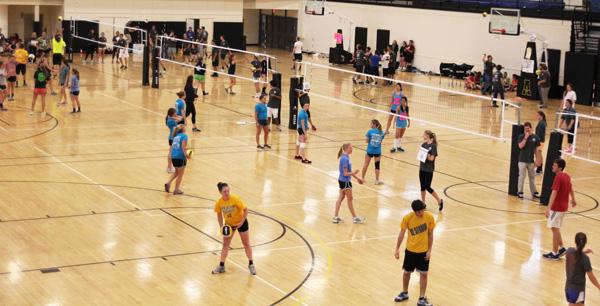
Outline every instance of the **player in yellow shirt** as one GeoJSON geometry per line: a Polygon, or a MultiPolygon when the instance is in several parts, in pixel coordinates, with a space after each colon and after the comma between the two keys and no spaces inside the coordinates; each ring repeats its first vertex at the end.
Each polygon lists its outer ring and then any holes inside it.
{"type": "MultiPolygon", "coordinates": [[[[19,43],[17,49],[14,54],[16,62],[17,62],[16,67],[16,71],[17,77],[20,73],[22,76],[23,86],[27,86],[26,79],[26,71],[28,59],[29,54],[27,50],[25,50],[23,43],[19,43]]],[[[17,82],[17,88],[18,86],[18,80],[17,82]]]]}
{"type": "Polygon", "coordinates": [[[227,257],[233,235],[235,231],[239,232],[240,237],[245,250],[246,255],[249,261],[248,267],[251,274],[256,276],[256,271],[253,263],[251,246],[250,244],[248,220],[247,221],[248,212],[247,208],[239,196],[230,194],[230,189],[227,183],[219,182],[217,185],[218,189],[221,194],[221,198],[216,202],[214,210],[217,214],[218,223],[221,229],[225,225],[231,226],[232,234],[228,236],[224,236],[222,249],[220,263],[212,272],[212,274],[220,274],[225,272],[225,268],[224,264],[227,257]]]}
{"type": "Polygon", "coordinates": [[[395,302],[399,302],[408,300],[408,288],[411,274],[416,269],[420,274],[420,297],[417,306],[431,306],[425,295],[428,277],[427,275],[430,260],[433,241],[433,231],[435,227],[435,220],[432,213],[425,211],[426,205],[420,200],[414,200],[411,205],[413,212],[410,213],[403,217],[395,251],[395,258],[400,259],[400,247],[407,231],[408,235],[403,265],[404,274],[403,275],[403,291],[395,298],[395,302]]]}

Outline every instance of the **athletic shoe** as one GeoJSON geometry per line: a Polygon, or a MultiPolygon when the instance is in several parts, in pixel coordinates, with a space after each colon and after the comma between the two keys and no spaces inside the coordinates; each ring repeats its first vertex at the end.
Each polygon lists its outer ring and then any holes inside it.
{"type": "Polygon", "coordinates": [[[559,250],[557,255],[560,257],[564,256],[566,252],[566,248],[562,247],[559,250]]]}
{"type": "Polygon", "coordinates": [[[207,92],[203,92],[204,97],[205,96],[210,94],[207,92]]]}
{"type": "Polygon", "coordinates": [[[377,180],[375,181],[375,185],[382,185],[385,183],[383,181],[377,180]]]}
{"type": "Polygon", "coordinates": [[[173,194],[176,195],[180,195],[184,194],[184,192],[180,190],[174,190],[173,194]]]}
{"type": "Polygon", "coordinates": [[[404,152],[406,151],[401,147],[396,148],[399,150],[397,151],[404,152]]]}
{"type": "Polygon", "coordinates": [[[248,268],[251,275],[256,275],[256,270],[254,264],[249,264],[248,268]]]}
{"type": "Polygon", "coordinates": [[[77,110],[78,113],[82,111],[81,110],[79,107],[77,110]]]}
{"type": "Polygon", "coordinates": [[[358,217],[358,216],[353,218],[353,223],[356,224],[361,224],[365,223],[366,219],[365,217],[358,217]]]}
{"type": "Polygon", "coordinates": [[[302,160],[302,157],[298,155],[297,155],[293,157],[295,158],[294,159],[298,160],[302,160]]]}
{"type": "Polygon", "coordinates": [[[191,130],[194,132],[201,132],[201,129],[195,127],[191,130]]]}
{"type": "Polygon", "coordinates": [[[406,292],[401,292],[399,295],[394,298],[394,301],[397,302],[401,302],[409,299],[408,293],[406,292]]]}
{"type": "Polygon", "coordinates": [[[417,306],[433,306],[433,304],[429,303],[426,297],[420,297],[418,303],[417,301],[417,306]]]}
{"type": "Polygon", "coordinates": [[[356,84],[357,84],[357,80],[356,79],[352,79],[353,83],[356,84]]]}
{"type": "Polygon", "coordinates": [[[517,196],[519,199],[523,199],[524,198],[523,193],[524,192],[519,192],[518,191],[517,196]]]}
{"type": "Polygon", "coordinates": [[[164,184],[164,186],[165,192],[169,193],[170,191],[170,184],[166,184],[168,183],[164,184]]]}
{"type": "Polygon", "coordinates": [[[282,132],[282,130],[278,125],[277,127],[277,131],[282,132]]]}
{"type": "Polygon", "coordinates": [[[552,253],[554,252],[548,252],[550,253],[543,254],[543,258],[546,259],[550,260],[554,260],[556,261],[560,259],[560,256],[557,254],[552,253]]]}
{"type": "Polygon", "coordinates": [[[263,146],[259,145],[257,145],[257,149],[260,150],[264,150],[265,148],[263,146]]]}
{"type": "Polygon", "coordinates": [[[442,200],[441,198],[439,205],[438,203],[439,207],[439,211],[441,212],[443,210],[444,206],[443,198],[442,200]]]}
{"type": "Polygon", "coordinates": [[[229,89],[230,88],[226,87],[225,88],[226,93],[229,93],[229,89]]]}
{"type": "Polygon", "coordinates": [[[264,149],[271,149],[271,146],[267,144],[265,144],[264,147],[264,149]]]}
{"type": "Polygon", "coordinates": [[[390,153],[396,153],[397,151],[397,149],[396,148],[392,148],[390,151],[390,153]]]}
{"type": "Polygon", "coordinates": [[[31,111],[27,114],[30,116],[34,115],[33,114],[33,111],[31,111]]]}
{"type": "Polygon", "coordinates": [[[313,162],[307,159],[303,159],[302,162],[303,163],[307,164],[311,164],[313,162]]]}
{"type": "Polygon", "coordinates": [[[235,91],[234,93],[231,89],[229,93],[230,95],[234,95],[235,93],[235,91]]]}
{"type": "Polygon", "coordinates": [[[334,216],[332,219],[332,223],[337,224],[345,222],[342,220],[344,219],[342,219],[338,216],[334,216]]]}
{"type": "Polygon", "coordinates": [[[211,273],[214,274],[220,274],[225,273],[225,268],[226,267],[218,265],[220,266],[217,266],[214,270],[213,269],[211,273]]]}
{"type": "Polygon", "coordinates": [[[496,108],[500,107],[496,104],[493,104],[492,107],[496,108]]]}
{"type": "Polygon", "coordinates": [[[534,192],[533,194],[533,198],[535,198],[539,199],[540,197],[540,196],[539,192],[534,192]]]}

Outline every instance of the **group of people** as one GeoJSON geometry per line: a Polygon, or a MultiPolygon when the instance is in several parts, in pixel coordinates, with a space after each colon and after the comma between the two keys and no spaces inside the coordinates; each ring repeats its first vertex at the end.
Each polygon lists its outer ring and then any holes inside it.
{"type": "MultiPolygon", "coordinates": [[[[391,45],[387,46],[382,50],[373,50],[367,46],[366,48],[359,44],[357,44],[352,60],[355,70],[358,74],[353,77],[353,82],[360,84],[364,83],[378,85],[377,77],[381,76],[392,79],[398,69],[405,70],[410,70],[412,66],[412,62],[414,58],[415,47],[411,39],[408,44],[405,41],[400,48],[395,40],[391,45]]],[[[387,81],[382,85],[393,85],[392,81],[387,81]]]]}
{"type": "Polygon", "coordinates": [[[4,39],[0,43],[3,47],[0,59],[0,110],[4,111],[8,110],[4,105],[4,100],[15,101],[15,88],[19,87],[17,76],[21,75],[21,87],[27,87],[27,67],[31,64],[35,69],[33,75],[33,96],[29,116],[33,115],[39,97],[41,101],[41,114],[45,117],[47,88],[51,90],[51,95],[60,95],[57,106],[66,105],[68,90],[72,105],[72,113],[77,113],[81,111],[81,106],[79,101],[80,81],[79,71],[75,68],[71,68],[65,56],[66,46],[60,31],[56,31],[49,43],[50,48],[46,47],[45,33],[38,37],[36,33],[32,33],[32,38],[27,49],[24,41],[16,40],[8,41],[4,39]],[[55,89],[53,82],[57,77],[60,94],[55,89]],[[51,55],[52,63],[48,59],[51,55]],[[37,44],[31,44],[34,40],[37,44]]]}

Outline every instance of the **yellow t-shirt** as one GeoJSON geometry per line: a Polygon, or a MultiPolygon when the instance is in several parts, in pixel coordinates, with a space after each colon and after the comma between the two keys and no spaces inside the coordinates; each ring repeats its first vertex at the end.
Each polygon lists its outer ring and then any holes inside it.
{"type": "Polygon", "coordinates": [[[230,195],[228,200],[224,201],[221,197],[215,204],[214,212],[218,213],[222,213],[226,225],[237,225],[242,221],[244,216],[243,212],[246,207],[242,200],[236,195],[230,195]]]}
{"type": "Polygon", "coordinates": [[[418,217],[413,211],[402,218],[401,229],[406,229],[408,234],[407,245],[406,250],[416,253],[423,253],[428,251],[429,247],[428,243],[429,235],[429,231],[433,231],[435,227],[435,220],[433,214],[427,211],[425,211],[422,217],[418,217]]]}
{"type": "Polygon", "coordinates": [[[17,63],[22,64],[26,64],[28,61],[28,57],[29,55],[27,50],[23,49],[17,49],[15,52],[15,59],[17,63]]]}
{"type": "Polygon", "coordinates": [[[52,38],[52,46],[53,54],[59,54],[64,55],[64,50],[65,52],[66,45],[65,41],[61,38],[61,40],[57,42],[55,38],[52,38]]]}

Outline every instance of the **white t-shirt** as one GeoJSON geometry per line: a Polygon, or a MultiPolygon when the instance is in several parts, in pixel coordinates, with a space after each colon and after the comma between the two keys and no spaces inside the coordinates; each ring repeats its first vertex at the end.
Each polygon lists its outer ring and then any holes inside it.
{"type": "Polygon", "coordinates": [[[384,54],[381,59],[381,67],[384,69],[388,69],[389,67],[390,57],[389,53],[384,53],[384,54]]]}
{"type": "MultiPolygon", "coordinates": [[[[568,91],[564,96],[562,105],[562,109],[566,109],[566,102],[567,100],[571,100],[571,101],[575,102],[577,99],[575,91],[571,90],[573,91],[568,91]]],[[[573,108],[575,108],[575,104],[572,104],[573,108]]]]}
{"type": "Polygon", "coordinates": [[[302,47],[303,45],[301,41],[296,41],[294,44],[293,50],[294,54],[301,54],[302,52],[302,47]]]}

